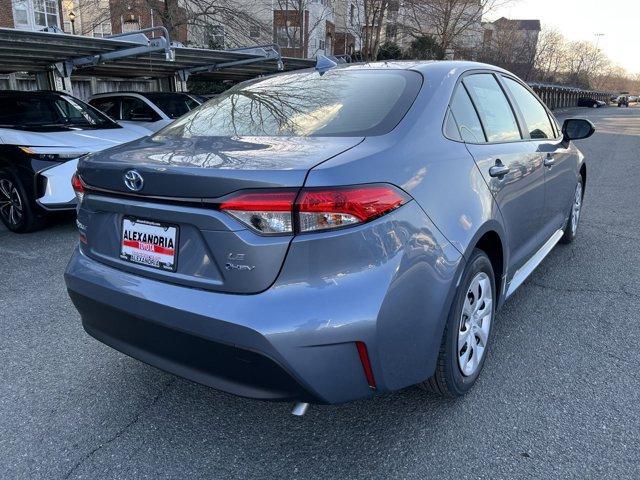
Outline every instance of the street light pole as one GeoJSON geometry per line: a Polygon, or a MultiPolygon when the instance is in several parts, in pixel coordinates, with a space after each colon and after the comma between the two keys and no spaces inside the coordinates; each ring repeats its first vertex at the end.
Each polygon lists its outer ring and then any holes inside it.
{"type": "Polygon", "coordinates": [[[69,10],[68,17],[69,18],[71,25],[71,31],[72,35],[75,35],[75,20],[76,16],[74,12],[71,10],[70,12],[69,10]]]}
{"type": "Polygon", "coordinates": [[[596,36],[596,40],[595,47],[597,51],[599,43],[601,37],[602,37],[606,34],[602,33],[596,33],[594,35],[596,36]]]}

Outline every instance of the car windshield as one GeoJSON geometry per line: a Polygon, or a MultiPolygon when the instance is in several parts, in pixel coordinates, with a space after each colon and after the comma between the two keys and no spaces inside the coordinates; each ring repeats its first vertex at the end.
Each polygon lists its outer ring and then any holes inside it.
{"type": "Polygon", "coordinates": [[[157,138],[168,137],[185,138],[219,136],[367,136],[387,133],[396,126],[409,109],[422,84],[422,76],[417,72],[405,70],[357,70],[337,69],[321,75],[315,71],[278,75],[241,84],[218,96],[166,128],[160,131],[157,138]]]}
{"type": "Polygon", "coordinates": [[[108,128],[119,128],[117,124],[95,109],[72,97],[64,95],[39,95],[27,96],[13,96],[0,97],[0,126],[4,127],[25,129],[38,128],[67,129],[65,128],[85,129],[108,128]]]}
{"type": "Polygon", "coordinates": [[[161,94],[157,95],[151,94],[147,94],[146,97],[151,101],[170,118],[174,119],[182,116],[200,105],[201,104],[188,95],[177,93],[179,94],[161,94]]]}

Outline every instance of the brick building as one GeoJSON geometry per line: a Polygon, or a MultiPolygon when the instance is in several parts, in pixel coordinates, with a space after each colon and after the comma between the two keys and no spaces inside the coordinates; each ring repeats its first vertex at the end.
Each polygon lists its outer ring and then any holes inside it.
{"type": "Polygon", "coordinates": [[[24,29],[27,30],[40,30],[49,27],[61,28],[61,20],[60,13],[62,10],[61,4],[59,0],[0,0],[0,27],[24,29]]]}

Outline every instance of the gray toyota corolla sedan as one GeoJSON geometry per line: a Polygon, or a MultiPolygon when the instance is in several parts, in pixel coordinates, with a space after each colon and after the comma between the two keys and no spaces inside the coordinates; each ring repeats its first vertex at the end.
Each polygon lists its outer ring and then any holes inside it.
{"type": "Polygon", "coordinates": [[[488,65],[464,62],[366,63],[362,64],[280,74],[240,84],[150,137],[81,158],[73,184],[80,199],[77,222],[81,238],[65,273],[67,288],[89,334],[110,346],[154,366],[223,391],[254,398],[319,403],[345,402],[418,384],[446,396],[461,396],[473,386],[486,360],[495,313],[558,242],[570,243],[576,235],[587,174],[583,156],[570,141],[592,135],[593,124],[581,119],[566,120],[562,127],[530,89],[511,73],[488,65]]]}

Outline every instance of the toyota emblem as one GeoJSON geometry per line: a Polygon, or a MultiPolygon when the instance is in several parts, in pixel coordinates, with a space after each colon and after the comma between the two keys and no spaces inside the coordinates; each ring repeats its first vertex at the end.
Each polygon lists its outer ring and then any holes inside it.
{"type": "Polygon", "coordinates": [[[123,179],[124,177],[124,182],[127,188],[132,191],[139,191],[143,188],[144,180],[142,176],[135,170],[129,170],[124,173],[123,179]]]}

